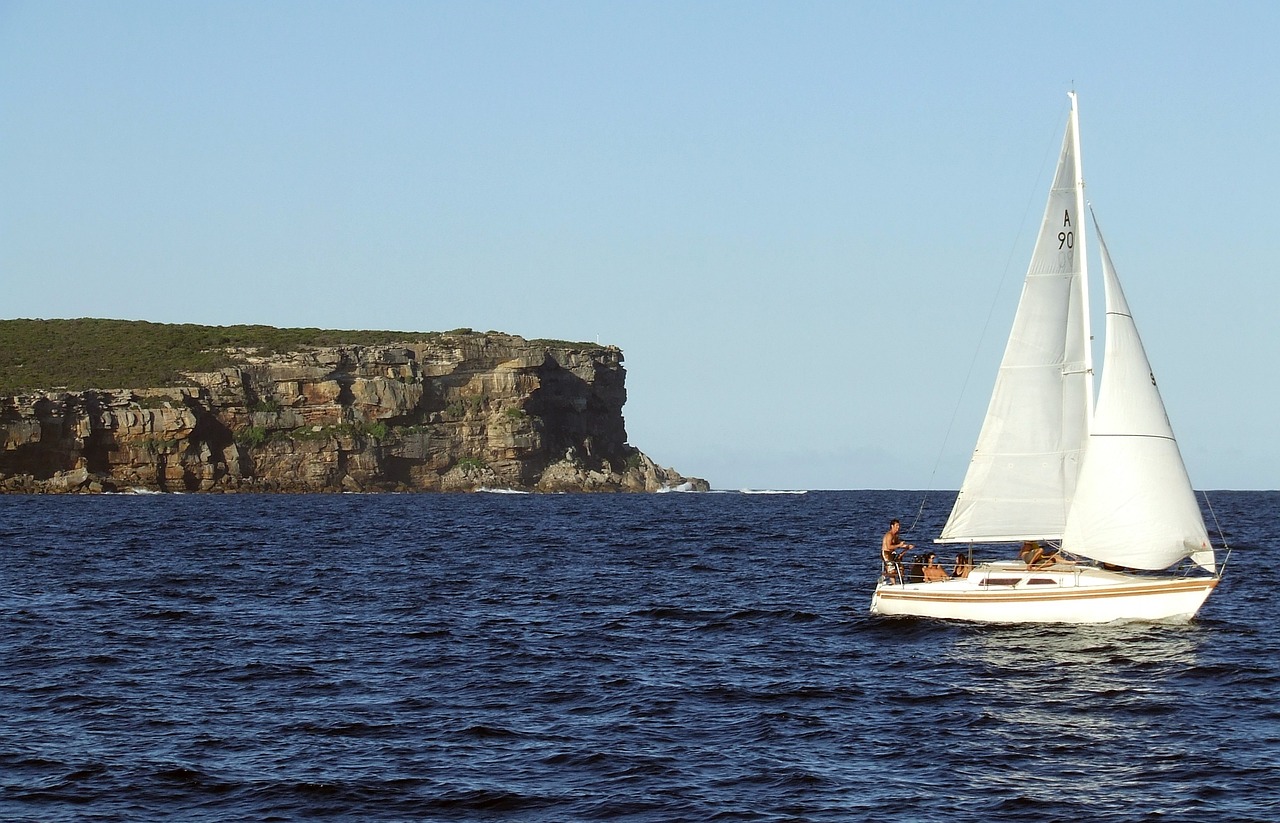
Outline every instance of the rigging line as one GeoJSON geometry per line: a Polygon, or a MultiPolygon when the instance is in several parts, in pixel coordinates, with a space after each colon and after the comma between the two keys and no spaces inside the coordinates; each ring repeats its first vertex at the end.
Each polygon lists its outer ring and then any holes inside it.
{"type": "MultiPolygon", "coordinates": [[[[928,498],[928,491],[922,498],[918,509],[910,527],[907,530],[908,534],[912,533],[922,517],[925,505],[928,498]]],[[[936,473],[937,467],[937,463],[935,463],[934,472],[936,473]]],[[[930,485],[932,485],[933,479],[932,474],[930,480],[930,485]]]]}
{"type": "Polygon", "coordinates": [[[934,490],[936,475],[966,393],[984,341],[988,331],[1015,256],[1019,249],[1028,219],[1027,215],[1041,196],[1043,190],[1040,183],[1045,173],[1045,168],[1056,153],[1057,147],[1061,140],[1060,122],[1055,121],[1048,146],[1042,158],[1041,165],[1035,179],[1036,183],[1029,193],[1019,224],[1019,230],[1011,244],[1004,268],[995,290],[961,387],[930,475],[927,487],[912,525],[908,532],[912,531],[922,516],[930,491],[934,490]]]}
{"type": "Polygon", "coordinates": [[[1225,535],[1222,530],[1206,490],[1201,492],[1214,523],[1216,529],[1222,542],[1222,547],[1230,552],[1230,548],[1227,544],[1225,535]]]}

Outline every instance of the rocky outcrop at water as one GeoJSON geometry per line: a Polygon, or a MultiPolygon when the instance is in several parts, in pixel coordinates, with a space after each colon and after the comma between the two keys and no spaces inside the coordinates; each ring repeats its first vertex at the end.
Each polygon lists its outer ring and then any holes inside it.
{"type": "Polygon", "coordinates": [[[626,397],[622,351],[614,347],[539,342],[508,335],[459,332],[435,336],[432,341],[388,345],[335,345],[267,356],[245,349],[228,351],[238,365],[213,371],[184,373],[186,386],[38,392],[0,398],[0,492],[60,492],[147,489],[163,491],[462,491],[491,488],[537,491],[653,491],[676,487],[706,490],[707,483],[659,466],[627,442],[622,410],[626,397]]]}

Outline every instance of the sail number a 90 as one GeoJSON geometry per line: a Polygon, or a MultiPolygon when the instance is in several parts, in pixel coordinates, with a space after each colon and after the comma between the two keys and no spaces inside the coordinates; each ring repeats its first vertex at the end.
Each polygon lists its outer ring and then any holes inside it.
{"type": "Polygon", "coordinates": [[[1074,256],[1074,223],[1070,209],[1064,209],[1061,229],[1057,235],[1059,246],[1058,264],[1062,270],[1074,269],[1075,265],[1074,256]]]}

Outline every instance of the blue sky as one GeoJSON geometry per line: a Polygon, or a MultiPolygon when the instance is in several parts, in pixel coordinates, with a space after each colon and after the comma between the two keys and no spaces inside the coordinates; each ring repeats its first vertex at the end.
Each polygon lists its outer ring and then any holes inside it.
{"type": "Polygon", "coordinates": [[[658,461],[726,488],[956,488],[964,472],[1010,322],[1074,87],[1080,95],[1085,179],[1153,363],[1193,481],[1200,488],[1280,488],[1280,443],[1276,427],[1280,255],[1275,252],[1280,5],[1270,3],[380,2],[0,2],[0,261],[5,317],[110,317],[153,321],[429,331],[461,327],[620,345],[627,357],[629,440],[658,461]]]}

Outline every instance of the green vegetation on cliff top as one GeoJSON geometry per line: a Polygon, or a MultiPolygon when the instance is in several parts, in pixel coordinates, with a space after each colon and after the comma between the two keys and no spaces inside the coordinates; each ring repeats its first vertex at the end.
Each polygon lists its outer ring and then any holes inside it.
{"type": "MultiPolygon", "coordinates": [[[[181,372],[208,371],[235,365],[227,348],[256,348],[260,354],[280,353],[319,346],[431,342],[441,339],[441,333],[358,330],[325,330],[313,328],[280,328],[258,325],[211,326],[87,318],[60,320],[18,319],[0,321],[0,395],[55,388],[71,390],[158,387],[190,384],[181,372]]],[[[540,340],[531,342],[547,345],[584,345],[540,340]]],[[[471,333],[470,329],[458,329],[453,334],[471,333]]]]}

